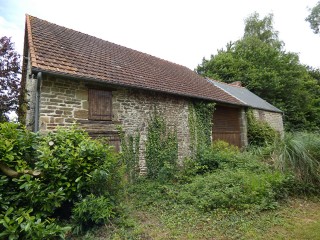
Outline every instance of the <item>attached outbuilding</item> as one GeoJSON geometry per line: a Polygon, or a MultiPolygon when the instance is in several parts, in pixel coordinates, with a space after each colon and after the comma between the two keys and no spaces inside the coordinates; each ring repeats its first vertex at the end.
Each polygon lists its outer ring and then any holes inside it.
{"type": "MultiPolygon", "coordinates": [[[[224,83],[208,79],[212,84],[240,101],[253,111],[255,118],[260,121],[267,123],[281,135],[283,135],[284,130],[283,121],[283,112],[279,109],[264,100],[244,87],[241,86],[241,82],[236,82],[229,84],[224,83]]],[[[214,123],[213,131],[219,131],[219,121],[214,117],[213,121],[217,123],[216,126],[214,123]]],[[[236,118],[236,114],[231,111],[230,121],[235,121],[231,119],[236,118]]],[[[214,116],[219,114],[216,110],[214,116]]],[[[238,129],[239,131],[239,126],[234,130],[238,129]]]]}

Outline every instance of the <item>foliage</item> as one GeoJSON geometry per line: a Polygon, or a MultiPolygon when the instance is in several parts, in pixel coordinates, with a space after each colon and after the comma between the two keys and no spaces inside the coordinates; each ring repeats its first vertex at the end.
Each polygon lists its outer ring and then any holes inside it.
{"type": "Polygon", "coordinates": [[[0,38],[0,122],[8,121],[8,113],[11,111],[16,111],[18,107],[18,102],[20,87],[20,81],[19,77],[20,69],[20,56],[14,49],[14,43],[12,43],[10,38],[4,36],[0,38]]]}
{"type": "Polygon", "coordinates": [[[0,236],[1,239],[56,239],[58,236],[61,240],[65,238],[65,233],[71,229],[67,226],[63,227],[57,225],[53,219],[48,218],[43,221],[43,219],[39,218],[38,214],[34,214],[32,209],[19,208],[9,207],[7,211],[0,215],[0,226],[1,231],[0,236]]]}
{"type": "Polygon", "coordinates": [[[129,182],[130,183],[132,183],[136,181],[139,175],[139,164],[140,142],[140,134],[137,132],[135,136],[130,135],[126,136],[125,135],[122,130],[123,129],[119,129],[121,142],[121,158],[124,163],[126,167],[126,175],[129,182]]]}
{"type": "Polygon", "coordinates": [[[277,137],[279,137],[277,132],[266,122],[259,121],[254,117],[253,113],[250,109],[247,113],[247,122],[248,130],[247,134],[249,144],[255,146],[262,146],[273,143],[277,137]]]}
{"type": "Polygon", "coordinates": [[[197,72],[202,75],[229,83],[236,81],[241,81],[244,86],[265,100],[284,111],[285,128],[292,130],[303,129],[317,129],[320,125],[319,97],[320,89],[319,84],[312,74],[308,71],[307,67],[300,64],[298,55],[291,52],[286,52],[283,48],[283,44],[277,37],[278,33],[274,31],[272,26],[273,16],[269,15],[260,20],[259,16],[256,12],[246,20],[245,30],[243,38],[233,43],[228,43],[225,49],[218,50],[217,55],[212,55],[209,60],[203,59],[202,63],[197,67],[197,72]]]}
{"type": "Polygon", "coordinates": [[[159,184],[143,185],[139,188],[134,190],[136,192],[142,191],[140,196],[142,197],[141,201],[147,205],[158,201],[157,199],[166,200],[169,207],[174,203],[183,204],[187,206],[191,206],[205,212],[217,209],[251,209],[262,210],[275,208],[277,204],[277,200],[285,196],[288,191],[286,185],[291,179],[278,171],[273,170],[250,153],[242,153],[235,147],[231,147],[226,143],[219,141],[212,145],[212,161],[217,164],[216,169],[203,175],[197,175],[188,182],[173,185],[169,184],[159,184]]]}
{"type": "Polygon", "coordinates": [[[210,211],[223,208],[232,209],[240,209],[253,208],[262,210],[276,207],[276,201],[287,193],[286,184],[291,179],[276,171],[272,170],[253,155],[245,152],[241,153],[237,148],[222,141],[213,142],[210,153],[211,158],[207,158],[216,164],[216,169],[210,174],[195,177],[192,182],[187,185],[180,187],[181,190],[177,197],[181,201],[187,204],[190,204],[204,211],[210,211]]]}
{"type": "Polygon", "coordinates": [[[272,156],[274,159],[276,165],[281,171],[286,172],[293,172],[296,178],[297,179],[305,184],[304,188],[308,187],[308,186],[313,188],[308,190],[314,190],[318,191],[320,184],[320,134],[315,133],[296,132],[298,133],[286,133],[283,140],[275,142],[273,151],[272,156]]]}
{"type": "Polygon", "coordinates": [[[270,14],[260,20],[259,18],[259,14],[255,12],[245,20],[246,23],[244,31],[244,37],[253,37],[257,38],[262,41],[271,45],[276,48],[280,49],[283,44],[278,38],[278,32],[274,30],[273,25],[273,14],[270,14]]]}
{"type": "Polygon", "coordinates": [[[284,175],[279,173],[265,172],[259,174],[246,170],[235,170],[225,169],[218,171],[214,174],[207,175],[203,177],[198,176],[192,183],[182,187],[182,191],[178,195],[178,199],[186,204],[190,204],[203,211],[211,211],[215,209],[241,209],[254,208],[262,210],[275,208],[277,204],[276,201],[279,197],[285,181],[284,175]]]}
{"type": "Polygon", "coordinates": [[[318,1],[314,7],[310,9],[310,13],[306,19],[305,20],[310,23],[310,27],[313,31],[315,34],[319,34],[320,26],[320,1],[318,1]]]}
{"type": "Polygon", "coordinates": [[[207,102],[200,101],[196,101],[189,105],[189,118],[188,120],[189,124],[190,138],[190,142],[192,158],[195,159],[202,156],[204,154],[206,148],[211,145],[211,140],[210,136],[212,135],[212,118],[215,104],[207,102]]]}
{"type": "Polygon", "coordinates": [[[74,222],[76,226],[76,232],[82,232],[84,227],[86,228],[107,223],[115,216],[114,208],[114,204],[110,200],[110,199],[104,196],[100,196],[98,197],[92,194],[90,194],[84,198],[81,202],[76,203],[72,211],[72,215],[74,222]]]}
{"type": "Polygon", "coordinates": [[[153,179],[166,180],[174,177],[174,175],[177,169],[178,151],[178,146],[177,133],[176,129],[170,130],[167,126],[164,118],[155,110],[151,116],[148,122],[148,129],[146,145],[146,150],[145,155],[148,172],[148,178],[153,179]]]}
{"type": "Polygon", "coordinates": [[[218,168],[222,168],[224,164],[232,159],[239,153],[239,149],[235,146],[231,145],[226,142],[220,140],[216,140],[210,145],[205,148],[202,148],[201,154],[197,154],[196,158],[191,160],[187,160],[184,164],[184,169],[183,174],[192,176],[198,174],[203,174],[208,172],[212,172],[213,170],[218,168]]]}
{"type": "MultiPolygon", "coordinates": [[[[309,208],[308,214],[317,212],[311,210],[319,208],[319,201],[316,208],[310,207],[311,201],[305,199],[298,201],[296,206],[287,207],[286,201],[281,200],[288,200],[288,194],[296,190],[295,180],[292,176],[291,171],[284,173],[275,169],[274,165],[270,165],[261,160],[261,155],[256,155],[257,151],[242,151],[222,141],[216,141],[210,146],[212,159],[218,166],[205,174],[189,176],[187,181],[180,181],[173,184],[171,181],[161,182],[148,179],[141,179],[128,187],[128,196],[126,204],[130,207],[131,224],[113,229],[108,226],[93,235],[87,236],[94,239],[103,237],[109,239],[165,239],[170,238],[211,239],[215,238],[228,239],[265,239],[276,236],[282,237],[289,236],[291,240],[292,218],[295,227],[298,222],[301,237],[305,231],[308,236],[317,236],[312,230],[302,231],[306,223],[295,217],[305,218],[305,212],[296,216],[296,208],[304,209],[309,208]],[[280,233],[278,229],[285,231],[280,233]]],[[[316,231],[318,224],[308,215],[308,225],[316,231]]],[[[268,145],[263,148],[268,148],[267,152],[271,153],[275,150],[268,145]]],[[[315,154],[319,154],[319,149],[314,147],[315,154]]],[[[189,160],[189,164],[195,161],[189,160]]],[[[320,144],[315,142],[314,146],[320,144]]],[[[294,231],[299,233],[298,229],[294,231]]]]}
{"type": "MultiPolygon", "coordinates": [[[[121,196],[121,168],[118,158],[111,147],[106,146],[100,142],[91,140],[85,132],[74,127],[69,130],[60,129],[55,133],[39,136],[26,130],[22,125],[10,123],[2,123],[0,127],[0,163],[4,163],[19,174],[15,179],[1,174],[0,183],[0,219],[4,219],[0,225],[0,231],[8,237],[13,234],[20,239],[28,239],[32,236],[42,236],[37,239],[49,239],[62,235],[71,228],[61,228],[55,219],[69,219],[74,204],[78,202],[78,206],[82,206],[81,210],[85,212],[85,204],[81,204],[87,196],[95,196],[99,199],[108,199],[108,203],[114,209],[121,196]],[[34,176],[29,173],[30,168],[39,171],[42,175],[34,176]]],[[[94,221],[99,217],[92,215],[94,221]]],[[[101,217],[105,220],[105,214],[101,217]]],[[[90,218],[88,214],[86,221],[90,218]]]]}

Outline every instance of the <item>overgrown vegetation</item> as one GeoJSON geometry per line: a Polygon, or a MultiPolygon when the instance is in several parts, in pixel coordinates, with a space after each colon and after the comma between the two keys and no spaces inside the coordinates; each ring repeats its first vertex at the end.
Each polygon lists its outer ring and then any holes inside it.
{"type": "MultiPolygon", "coordinates": [[[[243,151],[220,140],[207,145],[192,158],[186,159],[183,166],[177,168],[177,142],[175,129],[169,129],[165,121],[160,115],[155,113],[150,119],[147,138],[149,155],[149,168],[156,167],[152,174],[142,178],[135,172],[131,172],[129,167],[136,168],[139,154],[139,135],[123,137],[122,147],[124,151],[120,157],[114,153],[111,148],[89,138],[86,133],[76,128],[62,130],[42,136],[29,132],[20,125],[9,123],[1,124],[0,131],[1,176],[0,183],[0,231],[0,238],[17,239],[52,239],[69,237],[73,239],[96,239],[100,237],[107,239],[159,239],[178,238],[203,239],[265,239],[269,236],[278,236],[272,228],[277,227],[285,230],[290,211],[286,206],[289,197],[319,193],[320,153],[319,147],[320,137],[318,133],[287,133],[283,139],[275,137],[274,142],[260,141],[263,145],[243,151]],[[124,181],[128,184],[125,191],[126,197],[122,195],[124,181]],[[158,145],[164,148],[168,146],[167,152],[158,145]],[[127,174],[127,182],[123,173],[127,174]]],[[[286,237],[293,235],[286,232],[286,237]]],[[[315,234],[307,232],[311,237],[315,234]]]]}
{"type": "Polygon", "coordinates": [[[212,129],[212,117],[214,109],[215,104],[210,102],[197,101],[189,104],[189,117],[188,121],[189,125],[191,143],[190,143],[192,155],[194,157],[196,157],[197,153],[202,151],[200,150],[210,145],[211,141],[210,137],[212,129]]]}
{"type": "Polygon", "coordinates": [[[292,172],[295,176],[297,180],[304,184],[301,190],[306,191],[319,192],[320,182],[320,135],[316,133],[296,132],[298,133],[286,133],[283,140],[279,140],[274,142],[272,156],[274,159],[277,168],[284,172],[292,172]]]}
{"type": "Polygon", "coordinates": [[[210,155],[213,151],[210,151],[211,143],[212,119],[215,104],[208,102],[201,102],[197,101],[189,105],[189,117],[188,121],[189,125],[190,141],[191,159],[185,159],[185,165],[188,169],[189,173],[194,172],[194,173],[201,172],[205,172],[213,169],[217,167],[217,162],[213,161],[210,155]]]}
{"type": "Polygon", "coordinates": [[[148,127],[145,156],[147,169],[148,169],[147,177],[151,179],[156,179],[164,181],[169,179],[173,179],[177,170],[178,158],[178,146],[177,133],[176,129],[169,129],[166,124],[165,120],[156,109],[155,109],[148,122],[148,127]]]}
{"type": "Polygon", "coordinates": [[[0,239],[52,239],[57,237],[62,238],[75,226],[74,230],[79,233],[84,229],[98,223],[107,223],[118,214],[118,207],[121,195],[122,169],[117,156],[112,149],[97,141],[91,140],[85,132],[76,128],[68,130],[60,129],[55,133],[42,136],[29,132],[21,125],[10,123],[2,123],[0,127],[0,161],[1,167],[0,190],[0,239]],[[67,225],[61,223],[65,219],[70,221],[67,225]]]}
{"type": "Polygon", "coordinates": [[[266,122],[263,122],[258,120],[254,117],[253,112],[254,111],[251,110],[247,111],[247,132],[248,141],[249,145],[254,146],[264,146],[270,144],[272,144],[276,139],[276,138],[280,137],[278,133],[266,122]]]}
{"type": "Polygon", "coordinates": [[[140,145],[140,133],[137,131],[135,135],[125,135],[122,129],[119,126],[118,132],[119,130],[121,142],[121,158],[125,166],[126,174],[127,179],[129,183],[134,183],[137,179],[139,176],[139,167],[140,145]]]}

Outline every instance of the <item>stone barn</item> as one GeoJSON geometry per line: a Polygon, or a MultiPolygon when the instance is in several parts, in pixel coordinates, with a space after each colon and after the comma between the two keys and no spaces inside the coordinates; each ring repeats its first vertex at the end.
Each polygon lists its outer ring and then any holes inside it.
{"type": "MultiPolygon", "coordinates": [[[[255,107],[250,98],[243,99],[221,86],[229,86],[202,77],[186,67],[128,48],[73,30],[40,19],[26,14],[22,82],[22,86],[26,93],[28,108],[25,119],[27,127],[35,131],[45,132],[52,131],[59,126],[69,126],[76,123],[88,131],[91,136],[106,136],[118,151],[120,141],[117,126],[121,126],[125,134],[133,134],[137,129],[140,133],[140,165],[142,172],[145,168],[144,153],[148,119],[155,106],[164,116],[168,125],[173,126],[177,129],[179,161],[190,154],[190,137],[188,117],[190,103],[197,101],[206,101],[216,103],[216,110],[213,117],[214,126],[213,131],[213,139],[223,139],[240,147],[247,145],[245,112],[248,107],[255,107]]],[[[278,130],[282,132],[282,116],[280,110],[272,111],[259,106],[256,111],[256,116],[268,122],[278,130]]],[[[249,94],[248,90],[241,88],[245,92],[249,94]]]]}

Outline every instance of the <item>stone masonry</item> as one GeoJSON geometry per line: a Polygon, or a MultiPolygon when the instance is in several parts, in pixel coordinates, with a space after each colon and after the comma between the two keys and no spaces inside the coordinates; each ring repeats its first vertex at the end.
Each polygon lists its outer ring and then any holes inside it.
{"type": "Polygon", "coordinates": [[[189,145],[190,141],[188,122],[188,110],[189,102],[187,98],[143,90],[118,88],[112,91],[112,121],[88,121],[88,90],[87,83],[83,81],[57,78],[53,77],[44,77],[41,84],[40,113],[39,128],[41,132],[46,132],[54,130],[59,126],[70,126],[74,123],[78,123],[89,131],[104,131],[110,134],[117,134],[117,126],[121,125],[126,134],[132,134],[140,133],[140,166],[141,172],[146,172],[146,167],[144,155],[147,136],[147,127],[148,121],[155,108],[165,117],[168,128],[177,128],[179,162],[181,163],[184,157],[187,157],[190,153],[189,145]]]}
{"type": "Polygon", "coordinates": [[[263,121],[268,123],[271,127],[280,133],[280,135],[283,135],[284,133],[284,128],[283,124],[282,113],[273,112],[265,111],[266,110],[253,109],[253,114],[257,120],[263,121]]]}

